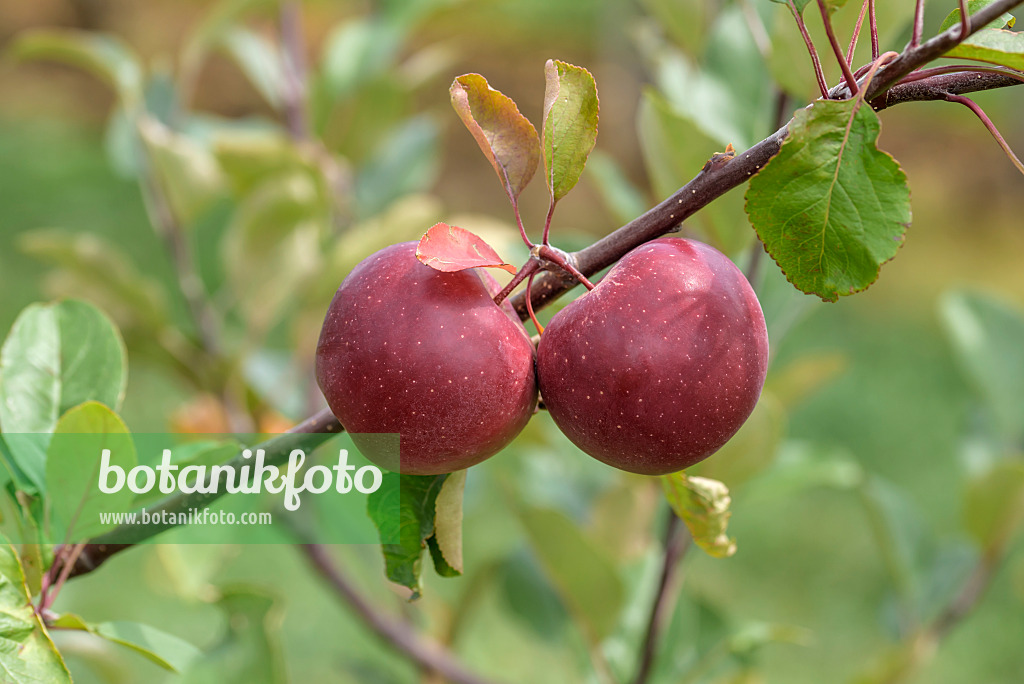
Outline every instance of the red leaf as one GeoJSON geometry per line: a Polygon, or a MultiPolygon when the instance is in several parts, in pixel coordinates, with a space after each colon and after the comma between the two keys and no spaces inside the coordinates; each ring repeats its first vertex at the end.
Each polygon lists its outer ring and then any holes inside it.
{"type": "Polygon", "coordinates": [[[494,267],[503,269],[513,274],[517,273],[515,267],[503,261],[495,251],[480,237],[467,230],[439,222],[429,229],[420,240],[415,254],[423,264],[443,272],[454,272],[477,267],[494,267]]]}

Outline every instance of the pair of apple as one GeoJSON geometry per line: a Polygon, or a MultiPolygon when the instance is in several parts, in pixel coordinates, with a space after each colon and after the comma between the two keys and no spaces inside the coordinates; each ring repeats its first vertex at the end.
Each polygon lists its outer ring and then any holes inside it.
{"type": "Polygon", "coordinates": [[[414,475],[433,475],[467,468],[497,453],[521,431],[536,409],[538,386],[545,406],[562,432],[583,451],[608,464],[627,471],[652,475],[679,471],[713,454],[736,432],[755,407],[766,376],[769,343],[761,307],[747,280],[729,259],[709,245],[671,236],[645,243],[622,258],[596,286],[553,317],[536,349],[510,305],[495,305],[488,278],[475,269],[443,274],[416,259],[416,242],[396,244],[366,258],[343,281],[329,307],[316,352],[316,377],[330,407],[366,456],[391,469],[414,475]],[[400,464],[377,450],[370,433],[400,434],[400,464]]]}

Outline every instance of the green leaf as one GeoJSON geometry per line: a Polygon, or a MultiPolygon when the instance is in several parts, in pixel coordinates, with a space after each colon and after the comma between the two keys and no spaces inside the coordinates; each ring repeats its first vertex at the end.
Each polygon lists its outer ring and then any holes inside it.
{"type": "Polygon", "coordinates": [[[320,241],[327,228],[328,219],[327,200],[316,180],[307,173],[296,171],[266,178],[241,202],[230,223],[221,246],[230,286],[242,307],[251,337],[259,336],[275,322],[285,305],[311,276],[316,274],[320,263],[320,241]]]}
{"type": "Polygon", "coordinates": [[[779,4],[790,5],[795,5],[798,10],[801,14],[806,6],[811,0],[770,0],[779,4]]]}
{"type": "Polygon", "coordinates": [[[61,416],[47,451],[46,470],[46,489],[50,498],[55,540],[65,543],[76,543],[88,539],[116,526],[109,523],[105,525],[100,521],[100,513],[128,511],[135,496],[126,482],[118,492],[105,493],[99,488],[104,485],[114,486],[117,480],[113,476],[101,478],[101,463],[104,450],[109,450],[109,464],[120,468],[126,475],[137,463],[135,447],[128,429],[118,415],[102,404],[92,401],[81,404],[61,416]]]}
{"type": "Polygon", "coordinates": [[[27,586],[24,571],[15,549],[4,541],[0,546],[0,680],[7,684],[71,684],[71,677],[59,653],[51,640],[45,627],[35,612],[27,586]]]}
{"type": "Polygon", "coordinates": [[[999,434],[1011,442],[1024,440],[1024,372],[1024,313],[991,296],[976,292],[959,290],[947,293],[941,300],[941,315],[946,333],[951,342],[960,366],[977,394],[984,402],[999,434]]]}
{"type": "Polygon", "coordinates": [[[882,264],[894,257],[902,242],[911,217],[906,175],[893,158],[876,147],[880,126],[876,114],[859,99],[844,101],[820,101],[796,114],[780,151],[751,182],[745,197],[749,219],[771,255],[793,285],[805,293],[816,294],[827,302],[864,290],[876,280],[882,264]]]}
{"type": "Polygon", "coordinates": [[[332,31],[326,40],[321,63],[322,68],[321,87],[331,103],[342,101],[355,94],[362,85],[390,68],[393,63],[403,39],[404,31],[396,23],[380,18],[360,18],[340,25],[332,31]]]}
{"type": "Polygon", "coordinates": [[[263,36],[243,27],[235,26],[227,30],[221,39],[221,44],[224,50],[237,64],[266,102],[276,109],[282,105],[282,95],[286,86],[283,59],[280,51],[276,45],[263,36]]]}
{"type": "Polygon", "coordinates": [[[70,408],[86,401],[95,400],[117,409],[123,400],[127,379],[126,349],[118,331],[106,316],[92,305],[78,300],[63,300],[52,304],[34,304],[26,307],[15,322],[0,352],[0,428],[5,433],[7,444],[17,464],[37,486],[43,487],[47,438],[33,435],[47,435],[55,429],[59,416],[70,408]]]}
{"type": "MultiPolygon", "coordinates": [[[[683,121],[675,127],[688,126],[690,130],[673,130],[675,138],[689,136],[698,141],[696,150],[677,150],[687,164],[685,181],[695,176],[713,152],[722,151],[729,143],[740,149],[745,149],[767,135],[775,96],[769,66],[759,51],[741,7],[729,4],[716,16],[707,36],[707,44],[699,59],[688,55],[653,31],[644,34],[639,47],[651,63],[655,82],[662,98],[674,117],[683,121]]],[[[640,123],[639,132],[643,136],[645,123],[640,123]]]]}
{"type": "Polygon", "coordinates": [[[597,149],[591,154],[586,171],[600,194],[605,205],[617,223],[623,225],[644,213],[649,207],[648,200],[626,175],[624,171],[612,156],[597,149]]]}
{"type": "MultiPolygon", "coordinates": [[[[1000,17],[986,25],[987,28],[1003,29],[1004,28],[1012,28],[1015,23],[1015,17],[1008,13],[1004,13],[1000,17]]],[[[951,28],[960,24],[961,18],[961,14],[959,8],[952,11],[944,20],[940,26],[939,31],[943,32],[951,28]]],[[[967,4],[968,16],[975,14],[984,8],[992,4],[996,0],[970,0],[967,4]]]]}
{"type": "Polygon", "coordinates": [[[490,87],[485,78],[477,74],[466,74],[456,78],[450,88],[451,101],[454,109],[496,172],[510,200],[514,203],[522,191],[533,177],[540,159],[540,144],[536,130],[526,117],[521,114],[513,101],[502,93],[490,87]]]}
{"type": "Polygon", "coordinates": [[[391,132],[375,150],[369,160],[358,171],[355,183],[355,194],[358,216],[364,218],[376,214],[404,195],[427,190],[434,181],[438,171],[439,130],[435,121],[427,115],[410,118],[396,130],[391,132]]]}
{"type": "Polygon", "coordinates": [[[977,477],[972,478],[968,486],[964,507],[964,514],[966,526],[971,535],[983,549],[1006,542],[1024,519],[1024,461],[1017,459],[1007,459],[996,462],[988,471],[977,477]]]}
{"type": "Polygon", "coordinates": [[[274,598],[253,587],[238,586],[224,589],[217,605],[224,613],[221,621],[224,625],[224,631],[219,641],[191,666],[177,682],[184,684],[284,684],[287,680],[284,673],[283,658],[277,636],[280,629],[281,617],[274,598]]]}
{"type": "Polygon", "coordinates": [[[531,545],[542,567],[569,610],[583,623],[587,637],[593,643],[597,643],[610,634],[617,624],[624,605],[625,587],[615,565],[602,549],[583,534],[577,524],[556,509],[528,508],[520,511],[520,516],[531,545]]]}
{"type": "Polygon", "coordinates": [[[1020,70],[1024,70],[1024,33],[991,28],[985,28],[973,34],[966,40],[942,56],[952,58],[963,58],[987,62],[1020,70]]]}
{"type": "Polygon", "coordinates": [[[463,496],[467,471],[463,470],[450,474],[444,481],[435,503],[435,534],[430,540],[435,566],[441,574],[446,576],[461,575],[463,571],[463,545],[462,540],[463,496]],[[442,563],[438,564],[439,556],[442,563]]]}
{"type": "Polygon", "coordinates": [[[224,194],[226,187],[225,178],[212,152],[206,147],[188,136],[172,131],[154,118],[146,116],[139,120],[140,135],[148,151],[161,191],[165,193],[175,217],[187,227],[191,225],[199,215],[224,194]]]}
{"type": "Polygon", "coordinates": [[[422,590],[420,582],[423,552],[427,545],[427,540],[435,534],[436,500],[448,475],[428,476],[401,475],[394,473],[385,473],[381,487],[368,497],[368,513],[381,534],[386,574],[389,580],[407,587],[413,591],[413,598],[418,598],[422,590]]]}
{"type": "Polygon", "coordinates": [[[237,129],[218,132],[212,141],[212,151],[237,196],[243,198],[264,180],[274,176],[297,171],[311,173],[316,171],[299,148],[283,132],[273,129],[237,129]]]}
{"type": "Polygon", "coordinates": [[[9,47],[10,53],[18,60],[52,60],[83,69],[111,86],[128,108],[141,102],[143,73],[139,57],[126,43],[116,36],[68,29],[46,29],[22,32],[9,47]]]}
{"type": "Polygon", "coordinates": [[[556,60],[548,60],[545,66],[545,90],[541,142],[546,180],[553,202],[557,202],[575,186],[581,176],[588,157],[596,142],[599,111],[599,104],[596,84],[592,75],[585,69],[556,60]]]}
{"type": "Polygon", "coordinates": [[[185,640],[148,625],[123,621],[96,623],[93,633],[133,650],[166,670],[177,672],[183,671],[201,656],[199,649],[185,640]]]}
{"type": "Polygon", "coordinates": [[[131,649],[166,670],[179,673],[183,672],[202,655],[201,651],[189,642],[151,626],[134,622],[122,621],[91,623],[74,614],[68,613],[60,616],[54,621],[54,625],[59,628],[85,631],[131,649]]]}
{"type": "Polygon", "coordinates": [[[691,477],[682,472],[662,476],[662,483],[667,498],[673,510],[686,524],[696,544],[714,558],[723,558],[731,556],[736,552],[736,542],[725,533],[731,513],[729,509],[731,498],[727,487],[720,481],[695,476],[691,477]]]}
{"type": "Polygon", "coordinates": [[[120,248],[95,234],[48,229],[26,231],[19,236],[19,247],[25,254],[60,267],[68,293],[88,293],[122,326],[137,325],[155,334],[168,323],[167,305],[163,289],[157,281],[140,273],[133,262],[120,248]]]}

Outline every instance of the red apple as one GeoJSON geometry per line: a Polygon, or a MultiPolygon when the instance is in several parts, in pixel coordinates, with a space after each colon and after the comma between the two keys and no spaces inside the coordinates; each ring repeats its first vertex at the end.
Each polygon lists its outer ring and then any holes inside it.
{"type": "Polygon", "coordinates": [[[316,352],[316,377],[331,409],[365,456],[385,467],[414,475],[433,475],[467,468],[497,453],[521,431],[536,408],[535,350],[521,322],[494,304],[483,278],[475,269],[443,274],[416,259],[416,242],[390,246],[366,258],[343,281],[329,307],[316,352]],[[397,433],[400,437],[400,466],[384,446],[387,442],[367,433],[397,433]]]}
{"type": "Polygon", "coordinates": [[[661,238],[640,246],[622,258],[596,287],[554,316],[542,336],[538,351],[538,375],[542,399],[559,428],[582,450],[605,463],[630,472],[655,475],[679,471],[704,459],[724,445],[750,415],[763,388],[768,362],[768,337],[760,305],[746,278],[728,258],[707,244],[680,238],[661,238]]]}

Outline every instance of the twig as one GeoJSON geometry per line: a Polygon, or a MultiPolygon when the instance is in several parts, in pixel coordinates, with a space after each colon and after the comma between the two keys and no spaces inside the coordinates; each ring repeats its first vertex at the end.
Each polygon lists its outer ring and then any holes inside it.
{"type": "MultiPolygon", "coordinates": [[[[858,41],[870,0],[864,0],[863,4],[850,41],[846,56],[846,61],[848,65],[852,65],[858,41]]],[[[873,59],[877,58],[873,55],[873,59]]]]}
{"type": "Polygon", "coordinates": [[[437,674],[453,684],[491,684],[491,681],[470,672],[439,644],[422,637],[407,623],[380,613],[363,597],[322,545],[316,544],[303,544],[299,546],[318,573],[328,582],[338,595],[379,638],[414,661],[426,671],[437,674]]]}
{"type": "MultiPolygon", "coordinates": [[[[905,76],[909,74],[915,69],[941,56],[964,40],[967,36],[962,35],[962,27],[958,24],[920,45],[908,47],[898,58],[881,69],[868,90],[866,99],[874,104],[874,100],[891,88],[905,76]]],[[[992,4],[987,6],[972,15],[970,35],[995,20],[1013,8],[1021,4],[1024,0],[997,0],[992,4]]]]}
{"type": "Polygon", "coordinates": [[[299,0],[289,0],[282,4],[280,12],[280,25],[284,78],[282,99],[288,129],[294,140],[306,140],[309,136],[309,121],[306,103],[306,76],[305,43],[303,37],[301,21],[301,8],[299,0]]]}
{"type": "Polygon", "coordinates": [[[909,45],[911,47],[915,47],[919,45],[923,33],[924,19],[924,0],[916,0],[912,36],[909,45]]]}
{"type": "Polygon", "coordinates": [[[670,508],[666,522],[663,563],[659,582],[649,614],[646,631],[639,658],[634,684],[646,684],[651,674],[657,652],[659,636],[664,622],[666,611],[674,604],[680,585],[678,574],[680,561],[690,547],[692,539],[679,517],[670,508]]]}
{"type": "Polygon", "coordinates": [[[876,12],[875,11],[875,4],[874,0],[868,0],[869,6],[869,23],[871,36],[872,52],[872,61],[878,59],[880,53],[878,33],[876,12]]]}
{"type": "Polygon", "coordinates": [[[846,84],[852,94],[856,95],[858,91],[857,83],[852,72],[849,64],[844,56],[835,33],[831,20],[828,9],[824,0],[817,0],[827,37],[832,48],[835,57],[840,66],[846,84]]]}
{"type": "Polygon", "coordinates": [[[800,12],[796,7],[794,3],[790,0],[787,4],[791,11],[800,33],[811,58],[818,86],[822,98],[828,98],[828,88],[817,51],[810,36],[805,23],[800,12]]]}
{"type": "Polygon", "coordinates": [[[961,39],[964,39],[970,35],[972,22],[968,9],[966,0],[959,0],[960,13],[961,39]]]}

